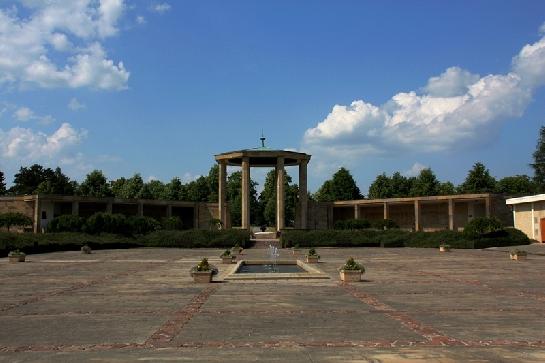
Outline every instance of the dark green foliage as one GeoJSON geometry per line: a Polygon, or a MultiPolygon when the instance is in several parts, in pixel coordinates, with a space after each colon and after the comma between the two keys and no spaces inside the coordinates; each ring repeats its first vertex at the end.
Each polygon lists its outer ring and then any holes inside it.
{"type": "MultiPolygon", "coordinates": [[[[241,225],[241,206],[242,200],[241,196],[242,190],[242,173],[238,171],[229,175],[226,187],[226,198],[229,205],[229,209],[231,221],[231,225],[236,226],[241,225]]],[[[250,222],[255,224],[260,219],[259,212],[259,206],[257,198],[257,193],[256,189],[257,183],[250,179],[250,222]]]]}
{"type": "Polygon", "coordinates": [[[516,175],[503,178],[498,181],[496,185],[496,192],[499,193],[511,196],[532,194],[536,192],[537,188],[534,182],[526,175],[516,175]]]}
{"type": "Polygon", "coordinates": [[[5,195],[6,193],[6,186],[4,173],[1,170],[0,173],[0,196],[5,195]]]}
{"type": "Polygon", "coordinates": [[[129,230],[132,235],[144,235],[161,229],[161,225],[156,219],[149,217],[140,217],[132,216],[125,219],[129,230]]]}
{"type": "Polygon", "coordinates": [[[157,231],[141,237],[139,240],[143,245],[151,247],[166,247],[189,248],[229,248],[237,244],[243,247],[247,247],[250,241],[250,234],[246,231],[228,229],[230,230],[197,230],[175,231],[164,231],[166,230],[157,231]]]}
{"type": "MultiPolygon", "coordinates": [[[[276,225],[276,177],[275,170],[272,170],[267,173],[263,189],[259,196],[258,203],[258,214],[256,220],[257,224],[271,226],[276,225]]],[[[296,209],[298,198],[298,186],[292,183],[292,177],[286,172],[284,176],[285,206],[285,225],[288,227],[294,226],[295,220],[296,209]]]]}
{"type": "Polygon", "coordinates": [[[371,226],[376,229],[383,230],[391,229],[395,229],[399,228],[399,227],[395,221],[388,219],[383,219],[381,220],[372,221],[371,226]]]}
{"type": "Polygon", "coordinates": [[[474,239],[488,236],[493,234],[497,235],[501,235],[504,230],[502,223],[498,219],[494,218],[479,217],[472,220],[464,227],[464,237],[474,239]]]}
{"type": "Polygon", "coordinates": [[[531,165],[534,170],[534,181],[536,185],[539,192],[545,191],[545,125],[540,128],[539,134],[538,143],[537,141],[536,149],[533,154],[533,159],[534,161],[531,165]]]}
{"type": "Polygon", "coordinates": [[[325,181],[315,195],[316,200],[320,202],[326,202],[344,200],[354,200],[363,198],[359,188],[357,186],[355,181],[350,173],[346,168],[342,167],[332,176],[332,179],[325,181]]]}
{"type": "Polygon", "coordinates": [[[491,176],[488,169],[481,162],[477,162],[469,172],[465,180],[459,187],[459,193],[493,193],[496,188],[496,182],[495,178],[491,176]]]}
{"type": "Polygon", "coordinates": [[[9,231],[11,227],[15,226],[20,227],[26,227],[32,225],[32,219],[25,215],[21,213],[15,212],[10,212],[6,213],[0,214],[0,227],[5,227],[9,231]]]}
{"type": "Polygon", "coordinates": [[[355,261],[354,258],[350,257],[341,268],[341,270],[354,271],[360,271],[365,272],[365,269],[363,265],[355,261]]]}
{"type": "Polygon", "coordinates": [[[453,183],[452,183],[448,181],[447,182],[443,182],[439,183],[438,190],[438,195],[452,195],[456,194],[456,189],[453,183]]]}
{"type": "Polygon", "coordinates": [[[85,180],[81,183],[78,189],[78,194],[83,196],[100,197],[108,197],[113,196],[113,194],[105,176],[100,170],[94,170],[86,176],[85,180]]]}
{"type": "Polygon", "coordinates": [[[350,219],[346,220],[340,220],[336,222],[335,221],[334,229],[339,230],[354,230],[367,229],[371,227],[371,223],[367,220],[361,219],[350,219]]]}
{"type": "Polygon", "coordinates": [[[66,175],[64,175],[58,166],[54,171],[50,168],[43,168],[41,165],[35,164],[29,167],[21,167],[18,173],[14,177],[14,184],[10,191],[13,194],[18,195],[39,193],[46,194],[72,195],[75,191],[76,183],[71,181],[66,175]]]}
{"type": "Polygon", "coordinates": [[[175,216],[172,217],[164,218],[161,221],[162,229],[167,230],[181,230],[183,229],[183,225],[182,221],[179,217],[175,216]]]}
{"type": "Polygon", "coordinates": [[[376,247],[380,246],[389,247],[418,247],[437,248],[442,244],[447,244],[454,248],[484,248],[496,246],[522,245],[531,243],[525,234],[518,230],[511,228],[505,230],[502,235],[489,234],[475,239],[467,238],[462,232],[452,231],[422,232],[411,232],[393,229],[384,231],[376,230],[359,230],[355,231],[341,230],[288,230],[283,232],[281,239],[283,247],[291,247],[297,244],[301,246],[312,247],[376,247]]]}
{"type": "Polygon", "coordinates": [[[46,169],[45,176],[45,180],[40,183],[34,192],[34,193],[45,194],[70,195],[73,195],[77,187],[77,183],[74,181],[70,181],[69,177],[68,177],[62,173],[61,169],[58,166],[52,173],[48,171],[52,169],[46,169]]]}
{"type": "Polygon", "coordinates": [[[85,219],[81,217],[74,215],[62,215],[55,218],[48,223],[47,227],[47,231],[52,233],[65,232],[81,232],[85,223],[85,219]]]}
{"type": "Polygon", "coordinates": [[[370,186],[368,196],[371,199],[380,199],[389,198],[392,194],[390,178],[384,173],[379,175],[378,175],[370,186]]]}

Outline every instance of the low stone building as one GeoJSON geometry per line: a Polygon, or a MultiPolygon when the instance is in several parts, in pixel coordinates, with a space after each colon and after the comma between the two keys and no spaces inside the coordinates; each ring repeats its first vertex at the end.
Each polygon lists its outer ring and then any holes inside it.
{"type": "Polygon", "coordinates": [[[522,231],[530,238],[543,243],[545,240],[545,194],[538,194],[540,195],[527,196],[507,199],[506,204],[511,207],[514,223],[514,227],[522,231]]]}
{"type": "Polygon", "coordinates": [[[513,226],[513,221],[510,211],[505,204],[505,200],[502,196],[493,194],[463,194],[459,195],[434,196],[403,198],[370,199],[339,201],[328,203],[310,203],[307,224],[309,228],[320,229],[333,228],[336,221],[351,219],[365,219],[371,221],[386,219],[393,220],[401,229],[416,231],[462,230],[468,222],[477,217],[495,217],[502,221],[506,226],[513,226]]]}
{"type": "Polygon", "coordinates": [[[191,202],[159,200],[104,198],[73,196],[43,195],[25,195],[27,196],[0,197],[0,213],[13,212],[19,212],[28,216],[33,220],[33,232],[40,232],[47,228],[48,223],[55,217],[70,214],[88,217],[97,212],[118,213],[128,216],[149,216],[159,220],[164,217],[177,216],[182,220],[182,224],[187,228],[209,229],[210,221],[218,217],[218,208],[217,203],[191,202]]]}

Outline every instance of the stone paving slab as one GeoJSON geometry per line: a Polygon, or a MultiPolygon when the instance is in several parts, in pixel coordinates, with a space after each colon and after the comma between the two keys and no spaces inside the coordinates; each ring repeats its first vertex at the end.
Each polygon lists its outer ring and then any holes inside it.
{"type": "MultiPolygon", "coordinates": [[[[220,265],[219,249],[146,249],[94,251],[93,255],[83,255],[77,251],[30,255],[27,263],[11,264],[0,258],[0,361],[133,361],[137,360],[234,361],[391,362],[467,362],[536,362],[545,360],[545,256],[534,254],[525,262],[512,262],[502,251],[458,250],[443,255],[434,249],[399,248],[391,249],[372,248],[318,249],[323,261],[315,266],[330,276],[330,281],[274,281],[218,282],[211,284],[193,284],[188,269],[202,257],[208,257],[224,273],[229,265],[220,265]],[[346,285],[340,283],[337,269],[350,255],[364,263],[367,269],[364,282],[346,285]]],[[[243,251],[243,259],[267,259],[266,250],[250,250],[243,251]]],[[[290,250],[282,250],[280,258],[294,258],[290,250]]]]}

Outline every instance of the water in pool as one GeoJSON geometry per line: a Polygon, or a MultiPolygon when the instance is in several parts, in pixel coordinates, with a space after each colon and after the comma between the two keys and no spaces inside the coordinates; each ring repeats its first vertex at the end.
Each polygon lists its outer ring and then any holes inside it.
{"type": "Polygon", "coordinates": [[[276,265],[270,264],[243,264],[238,268],[237,273],[305,273],[306,271],[298,265],[294,264],[280,264],[276,265]]]}

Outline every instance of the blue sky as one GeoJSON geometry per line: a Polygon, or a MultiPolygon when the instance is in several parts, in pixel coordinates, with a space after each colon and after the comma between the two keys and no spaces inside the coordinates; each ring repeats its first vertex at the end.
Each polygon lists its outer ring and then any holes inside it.
{"type": "MultiPolygon", "coordinates": [[[[102,169],[110,179],[140,172],[143,177],[167,181],[176,175],[187,181],[209,171],[215,153],[258,146],[262,128],[270,147],[300,150],[313,154],[309,169],[309,188],[314,191],[340,166],[349,167],[363,192],[378,173],[400,171],[410,176],[423,167],[431,167],[441,179],[460,183],[474,163],[482,160],[497,178],[515,174],[532,174],[529,165],[539,129],[545,121],[545,43],[544,36],[545,2],[533,1],[376,1],[162,1],[43,1],[0,1],[0,99],[0,167],[10,180],[18,167],[36,162],[49,166],[61,166],[67,174],[80,181],[90,169],[102,169]]],[[[257,180],[267,172],[255,170],[257,180]]]]}

